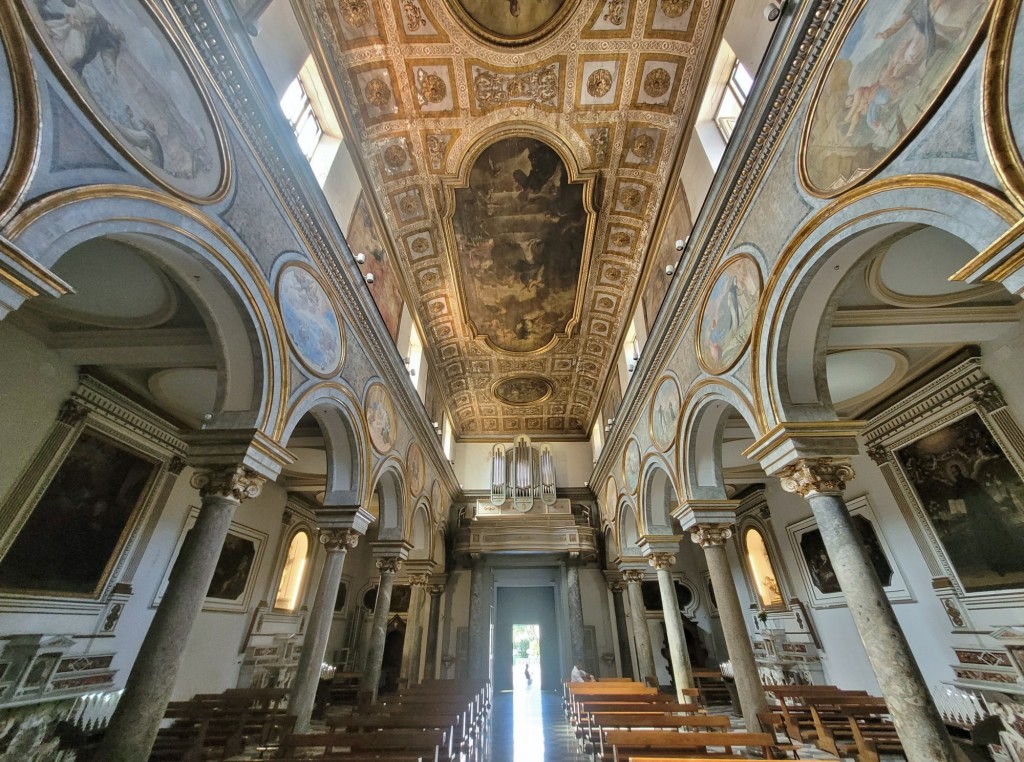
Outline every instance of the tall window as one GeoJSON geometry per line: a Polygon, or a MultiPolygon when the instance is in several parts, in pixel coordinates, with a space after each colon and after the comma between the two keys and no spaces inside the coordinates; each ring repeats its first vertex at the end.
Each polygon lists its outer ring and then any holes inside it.
{"type": "Polygon", "coordinates": [[[748,97],[753,84],[753,79],[743,65],[737,60],[734,64],[729,78],[724,89],[722,98],[715,113],[715,122],[725,141],[729,141],[734,130],[737,120],[748,97]]]}
{"type": "Polygon", "coordinates": [[[289,544],[281,577],[274,603],[274,608],[283,610],[294,611],[298,604],[307,563],[309,548],[309,535],[305,532],[297,532],[289,544]]]}
{"type": "Polygon", "coordinates": [[[784,602],[779,584],[768,553],[766,544],[762,535],[756,528],[751,527],[744,532],[744,542],[748,563],[760,600],[761,607],[765,608],[781,606],[784,602]]]}
{"type": "Polygon", "coordinates": [[[280,105],[285,116],[291,125],[297,139],[300,149],[308,160],[312,159],[323,135],[323,130],[317,117],[310,98],[300,78],[296,77],[289,86],[281,100],[280,105]]]}

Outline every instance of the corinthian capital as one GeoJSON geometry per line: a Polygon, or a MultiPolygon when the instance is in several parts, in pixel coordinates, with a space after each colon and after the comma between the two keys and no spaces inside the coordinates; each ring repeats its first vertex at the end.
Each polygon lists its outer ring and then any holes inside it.
{"type": "Polygon", "coordinates": [[[641,583],[644,579],[644,573],[642,569],[627,569],[622,571],[622,576],[626,583],[641,583]]]}
{"type": "Polygon", "coordinates": [[[727,540],[732,536],[732,531],[730,527],[724,526],[698,526],[691,529],[691,539],[695,544],[699,544],[703,548],[724,545],[727,540]]]}
{"type": "Polygon", "coordinates": [[[319,540],[325,547],[329,551],[333,551],[348,550],[356,547],[359,539],[359,533],[351,529],[321,529],[319,532],[319,540]]]}
{"type": "Polygon", "coordinates": [[[201,497],[216,497],[232,499],[240,502],[249,498],[254,498],[260,495],[265,478],[243,466],[239,465],[218,469],[198,469],[193,473],[190,482],[193,487],[199,490],[201,497]]]}
{"type": "Polygon", "coordinates": [[[382,574],[394,574],[401,570],[402,566],[402,559],[397,557],[386,557],[377,559],[375,564],[378,571],[382,574]]]}
{"type": "Polygon", "coordinates": [[[425,573],[409,574],[409,582],[412,587],[426,587],[429,583],[430,579],[430,575],[425,573]]]}
{"type": "Polygon", "coordinates": [[[625,587],[624,583],[618,580],[614,580],[607,583],[609,589],[612,593],[617,594],[622,593],[625,587]]]}
{"type": "Polygon", "coordinates": [[[835,461],[831,458],[820,458],[816,459],[802,459],[780,472],[781,485],[785,491],[796,493],[803,497],[815,494],[841,494],[844,490],[847,482],[855,476],[851,464],[844,461],[835,461]]]}
{"type": "Polygon", "coordinates": [[[653,553],[648,558],[649,565],[657,570],[667,570],[672,568],[675,564],[676,558],[673,554],[667,553],[653,553]]]}

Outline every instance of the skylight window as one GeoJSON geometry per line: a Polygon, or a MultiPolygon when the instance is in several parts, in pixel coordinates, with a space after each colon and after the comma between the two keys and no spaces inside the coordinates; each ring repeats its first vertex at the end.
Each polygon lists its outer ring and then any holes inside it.
{"type": "Polygon", "coordinates": [[[313,107],[312,102],[300,78],[296,77],[289,86],[280,102],[281,107],[292,128],[302,152],[308,160],[312,160],[316,150],[324,133],[313,107]]]}
{"type": "Polygon", "coordinates": [[[729,141],[735,128],[736,123],[753,85],[753,79],[744,66],[737,60],[734,64],[715,114],[714,120],[724,140],[729,141]]]}

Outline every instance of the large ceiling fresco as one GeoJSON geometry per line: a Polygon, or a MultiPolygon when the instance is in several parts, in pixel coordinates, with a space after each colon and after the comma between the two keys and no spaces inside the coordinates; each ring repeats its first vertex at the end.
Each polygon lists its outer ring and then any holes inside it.
{"type": "Polygon", "coordinates": [[[339,112],[371,203],[387,231],[385,244],[417,313],[431,366],[450,409],[458,438],[485,440],[525,433],[550,439],[585,439],[598,412],[614,359],[655,257],[648,257],[661,210],[676,192],[677,161],[684,135],[689,135],[720,33],[720,4],[715,0],[444,0],[314,0],[293,3],[339,112]]]}

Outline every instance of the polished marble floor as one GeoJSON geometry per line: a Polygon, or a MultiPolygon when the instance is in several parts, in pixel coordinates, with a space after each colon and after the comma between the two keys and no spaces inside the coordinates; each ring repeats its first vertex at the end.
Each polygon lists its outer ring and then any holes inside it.
{"type": "Polygon", "coordinates": [[[542,692],[536,684],[532,687],[506,692],[499,692],[494,695],[491,714],[489,720],[489,743],[482,762],[568,762],[577,759],[576,740],[567,722],[561,706],[561,696],[551,692],[542,692]]]}

